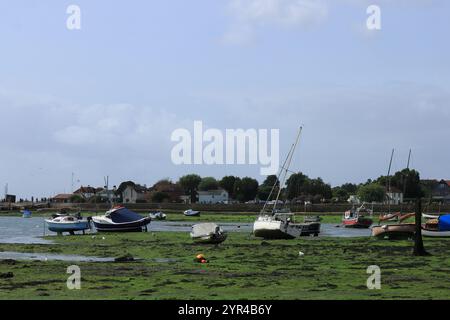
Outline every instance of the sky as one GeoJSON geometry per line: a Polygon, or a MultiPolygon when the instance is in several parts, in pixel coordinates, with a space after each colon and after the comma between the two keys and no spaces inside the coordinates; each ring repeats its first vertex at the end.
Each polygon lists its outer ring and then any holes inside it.
{"type": "Polygon", "coordinates": [[[192,173],[219,178],[226,175],[251,176],[261,181],[260,165],[175,165],[171,159],[171,133],[178,128],[193,129],[193,121],[200,120],[206,128],[229,129],[280,129],[280,158],[285,157],[300,125],[304,127],[300,143],[292,160],[291,170],[304,172],[311,177],[321,177],[333,186],[348,182],[358,183],[386,174],[391,150],[395,148],[393,171],[405,168],[410,147],[412,154],[411,166],[421,173],[422,178],[450,179],[450,153],[447,145],[450,134],[450,18],[450,2],[443,0],[219,0],[114,1],[98,0],[60,1],[0,0],[0,132],[2,141],[0,151],[0,188],[8,183],[8,192],[22,198],[45,197],[72,191],[72,172],[75,178],[75,187],[81,185],[104,186],[104,176],[109,176],[111,186],[127,180],[150,185],[163,178],[177,179],[184,174],[192,173]],[[381,11],[381,30],[367,30],[367,6],[377,4],[381,11]],[[81,11],[81,30],[69,30],[66,25],[69,5],[77,5],[81,11]]]}

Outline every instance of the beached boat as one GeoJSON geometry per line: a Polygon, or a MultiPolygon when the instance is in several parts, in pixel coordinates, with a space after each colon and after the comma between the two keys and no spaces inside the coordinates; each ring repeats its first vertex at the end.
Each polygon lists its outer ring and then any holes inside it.
{"type": "Polygon", "coordinates": [[[202,223],[200,224],[196,224],[192,226],[192,230],[190,235],[194,242],[198,243],[213,244],[217,244],[221,243],[227,239],[227,235],[220,227],[220,226],[214,223],[202,223]]]}
{"type": "Polygon", "coordinates": [[[255,237],[260,237],[266,239],[293,239],[302,236],[318,236],[320,232],[320,222],[313,222],[295,223],[294,218],[294,214],[289,212],[279,212],[272,215],[260,215],[254,223],[253,228],[253,233],[255,237]]]}
{"type": "Polygon", "coordinates": [[[91,228],[89,219],[82,219],[84,218],[68,215],[60,215],[52,217],[51,219],[46,219],[45,221],[49,230],[53,232],[60,233],[67,232],[73,234],[77,231],[82,231],[84,235],[85,231],[86,230],[91,228]]]}
{"type": "Polygon", "coordinates": [[[400,239],[412,239],[415,234],[415,224],[411,223],[402,223],[398,224],[388,224],[373,226],[372,229],[372,236],[380,239],[384,239],[386,238],[391,240],[400,239]]]}
{"type": "Polygon", "coordinates": [[[182,213],[186,216],[191,216],[189,217],[196,216],[200,216],[200,211],[195,211],[191,209],[189,209],[183,212],[185,213],[182,213]]]}
{"type": "Polygon", "coordinates": [[[313,235],[317,237],[320,232],[320,222],[315,219],[312,222],[307,216],[303,223],[297,223],[294,221],[295,215],[287,209],[282,210],[278,210],[276,205],[280,203],[281,188],[277,186],[285,186],[286,179],[295,149],[299,141],[302,129],[300,128],[295,141],[290,150],[286,158],[268,197],[262,209],[253,226],[253,233],[255,237],[260,237],[266,239],[291,239],[303,236],[313,235]],[[278,190],[275,200],[270,200],[272,195],[277,188],[278,190]],[[266,211],[266,206],[274,204],[271,211],[266,211]],[[279,177],[283,177],[280,182],[279,177]]]}
{"type": "Polygon", "coordinates": [[[422,224],[422,235],[426,237],[450,237],[450,215],[443,215],[441,216],[437,216],[437,218],[432,218],[426,221],[426,223],[422,224]]]}
{"type": "Polygon", "coordinates": [[[105,215],[92,217],[92,220],[96,229],[101,232],[139,232],[147,230],[147,226],[151,221],[151,217],[144,217],[124,207],[119,206],[112,209],[106,212],[105,215]]]}
{"type": "Polygon", "coordinates": [[[151,212],[149,215],[149,217],[153,220],[166,220],[167,216],[167,215],[160,211],[156,211],[158,212],[151,212]]]}
{"type": "Polygon", "coordinates": [[[348,228],[368,228],[372,225],[373,221],[371,217],[372,217],[373,211],[365,208],[364,204],[357,208],[353,207],[352,209],[345,212],[342,221],[343,225],[348,228]]]}

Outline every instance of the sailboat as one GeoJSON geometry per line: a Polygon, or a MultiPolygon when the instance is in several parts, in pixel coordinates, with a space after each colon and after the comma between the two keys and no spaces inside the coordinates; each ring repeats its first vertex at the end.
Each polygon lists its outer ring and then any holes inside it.
{"type": "MultiPolygon", "coordinates": [[[[384,221],[388,221],[399,220],[399,223],[391,224],[386,223],[377,225],[372,227],[372,236],[382,239],[388,238],[389,239],[412,239],[415,234],[415,223],[401,223],[405,220],[413,215],[412,213],[404,215],[400,213],[395,213],[393,215],[390,211],[390,205],[391,207],[390,199],[387,199],[389,208],[388,213],[380,216],[380,222],[384,221]]],[[[390,175],[392,164],[392,162],[395,150],[393,148],[390,160],[388,172],[388,182],[387,190],[389,194],[391,188],[390,181],[391,183],[390,175]]],[[[408,160],[408,170],[411,153],[410,149],[408,160]]]]}
{"type": "Polygon", "coordinates": [[[302,131],[302,127],[300,127],[295,142],[292,146],[287,156],[268,197],[258,217],[253,226],[253,233],[255,237],[260,237],[266,239],[293,239],[301,236],[310,235],[317,236],[320,232],[320,222],[316,221],[311,222],[297,223],[294,222],[295,215],[287,209],[281,210],[277,209],[281,192],[281,188],[285,183],[294,152],[298,144],[302,131]],[[276,198],[271,211],[266,211],[267,206],[272,195],[275,190],[281,175],[282,177],[282,182],[279,186],[276,198]]]}

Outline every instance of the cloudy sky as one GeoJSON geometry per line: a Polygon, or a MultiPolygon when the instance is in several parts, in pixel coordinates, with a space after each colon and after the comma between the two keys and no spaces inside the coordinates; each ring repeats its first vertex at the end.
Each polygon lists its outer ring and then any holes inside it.
{"type": "Polygon", "coordinates": [[[304,124],[304,133],[292,165],[293,170],[300,170],[313,177],[319,176],[334,186],[345,182],[360,182],[386,173],[391,149],[395,147],[394,171],[405,166],[409,148],[413,149],[412,166],[420,171],[423,178],[450,178],[450,83],[449,2],[444,0],[371,0],[203,0],[129,1],[83,0],[61,1],[4,0],[0,2],[0,104],[1,124],[0,187],[9,184],[9,192],[21,197],[46,196],[71,191],[71,176],[74,171],[77,184],[102,186],[104,176],[109,175],[112,185],[130,179],[148,186],[165,176],[174,179],[191,172],[218,177],[229,174],[256,176],[260,181],[259,166],[175,166],[170,159],[171,133],[176,128],[192,129],[194,120],[202,120],[206,127],[222,129],[245,128],[280,128],[281,155],[286,153],[300,124],[304,124]],[[380,5],[382,29],[375,31],[366,29],[367,7],[372,4],[380,5]],[[66,29],[67,7],[76,3],[81,9],[81,30],[66,29]]]}

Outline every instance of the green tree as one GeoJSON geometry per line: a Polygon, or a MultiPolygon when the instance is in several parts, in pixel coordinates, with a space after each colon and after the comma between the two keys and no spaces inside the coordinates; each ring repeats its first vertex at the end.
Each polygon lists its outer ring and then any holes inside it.
{"type": "Polygon", "coordinates": [[[300,196],[301,195],[307,195],[308,193],[309,184],[310,180],[307,176],[300,172],[299,173],[295,173],[293,174],[287,179],[286,184],[286,195],[287,199],[291,200],[300,196]]]}
{"type": "Polygon", "coordinates": [[[190,174],[188,175],[182,176],[179,180],[178,184],[184,189],[185,193],[190,195],[191,197],[191,202],[194,203],[196,202],[196,193],[198,189],[198,187],[201,181],[201,177],[195,174],[190,174]]]}
{"type": "Polygon", "coordinates": [[[217,190],[219,186],[219,184],[215,178],[211,177],[203,177],[201,181],[198,186],[198,189],[202,191],[217,190]]]}
{"type": "Polygon", "coordinates": [[[385,198],[385,188],[382,186],[376,183],[371,183],[373,184],[364,185],[360,186],[358,190],[357,194],[360,200],[366,202],[370,203],[373,202],[382,202],[385,198]]]}
{"type": "Polygon", "coordinates": [[[258,181],[254,179],[249,177],[246,177],[239,181],[239,184],[236,190],[237,198],[237,200],[245,202],[246,201],[254,200],[255,199],[258,192],[258,188],[259,186],[258,181]]]}
{"type": "Polygon", "coordinates": [[[164,192],[155,192],[152,196],[151,198],[152,202],[157,203],[161,203],[170,198],[168,194],[164,192]]]}
{"type": "Polygon", "coordinates": [[[78,194],[75,194],[70,197],[71,204],[72,203],[82,203],[86,202],[86,199],[82,197],[82,196],[78,194]]]}
{"type": "Polygon", "coordinates": [[[233,176],[224,176],[219,182],[219,186],[228,192],[230,198],[234,199],[235,197],[235,193],[234,191],[236,180],[240,178],[233,176]]]}

